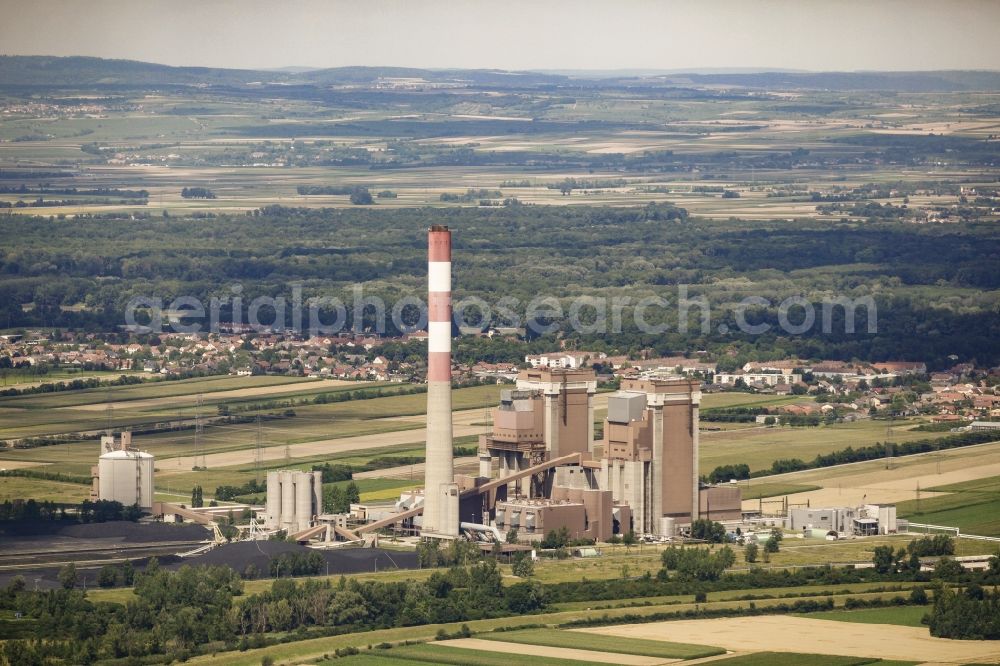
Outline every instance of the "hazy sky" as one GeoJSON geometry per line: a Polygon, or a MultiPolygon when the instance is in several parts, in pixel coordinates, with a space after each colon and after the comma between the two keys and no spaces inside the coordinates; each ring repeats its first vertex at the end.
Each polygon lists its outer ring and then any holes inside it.
{"type": "Polygon", "coordinates": [[[292,66],[394,65],[422,67],[489,67],[509,69],[655,69],[747,67],[834,70],[1000,69],[1000,2],[993,0],[623,0],[619,1],[421,0],[81,0],[0,0],[0,52],[7,54],[87,55],[185,65],[257,68],[292,66]]]}

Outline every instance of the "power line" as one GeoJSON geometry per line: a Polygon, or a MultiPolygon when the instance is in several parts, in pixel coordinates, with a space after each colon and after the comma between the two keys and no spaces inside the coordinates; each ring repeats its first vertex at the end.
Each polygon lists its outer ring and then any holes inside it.
{"type": "Polygon", "coordinates": [[[199,457],[201,460],[201,467],[205,467],[205,455],[201,438],[202,433],[201,410],[203,403],[203,399],[202,394],[198,394],[197,397],[195,419],[195,466],[199,467],[199,457]]]}
{"type": "Polygon", "coordinates": [[[258,408],[256,419],[256,437],[255,460],[255,470],[256,482],[259,486],[261,482],[263,455],[262,430],[260,413],[258,408]]]}

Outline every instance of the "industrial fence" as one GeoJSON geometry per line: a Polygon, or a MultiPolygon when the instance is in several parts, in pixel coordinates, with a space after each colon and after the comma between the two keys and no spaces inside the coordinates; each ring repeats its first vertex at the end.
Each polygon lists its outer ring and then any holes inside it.
{"type": "Polygon", "coordinates": [[[950,534],[957,538],[977,540],[993,542],[1000,542],[1000,538],[988,536],[961,533],[960,528],[951,526],[946,526],[909,522],[907,528],[909,533],[920,533],[924,534],[933,533],[941,533],[950,534]]]}

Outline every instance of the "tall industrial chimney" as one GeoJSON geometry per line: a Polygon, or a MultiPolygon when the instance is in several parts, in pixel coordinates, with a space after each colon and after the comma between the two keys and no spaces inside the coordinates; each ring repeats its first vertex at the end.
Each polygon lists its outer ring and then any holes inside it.
{"type": "Polygon", "coordinates": [[[458,489],[454,481],[451,387],[451,233],[447,226],[434,225],[428,231],[428,368],[426,461],[425,466],[425,495],[421,534],[432,537],[453,538],[458,536],[459,519],[458,510],[458,489]]]}

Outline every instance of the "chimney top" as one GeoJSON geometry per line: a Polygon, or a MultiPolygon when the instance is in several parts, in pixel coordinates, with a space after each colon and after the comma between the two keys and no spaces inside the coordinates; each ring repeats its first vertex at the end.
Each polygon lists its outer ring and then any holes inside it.
{"type": "Polygon", "coordinates": [[[449,227],[446,225],[440,225],[436,224],[430,226],[429,231],[435,232],[448,231],[449,227]]]}

